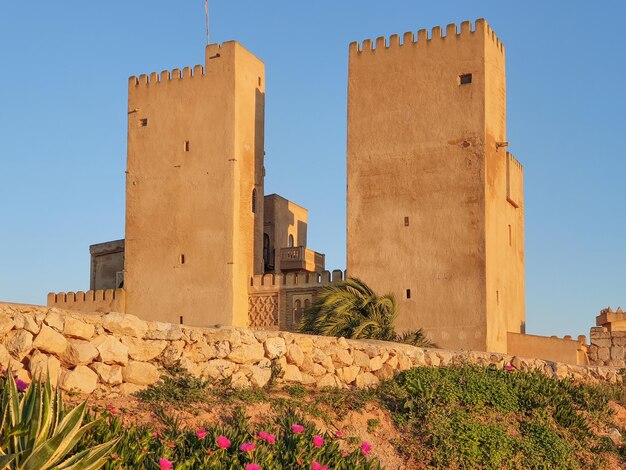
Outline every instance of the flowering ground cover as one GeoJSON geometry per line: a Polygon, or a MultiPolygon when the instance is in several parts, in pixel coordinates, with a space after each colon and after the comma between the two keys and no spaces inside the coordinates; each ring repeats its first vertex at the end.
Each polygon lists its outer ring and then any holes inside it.
{"type": "MultiPolygon", "coordinates": [[[[404,373],[370,391],[328,389],[318,390],[298,385],[272,385],[263,389],[234,390],[227,383],[215,388],[171,365],[161,381],[133,397],[91,396],[89,413],[77,397],[68,396],[70,406],[59,406],[61,397],[45,386],[15,382],[10,375],[0,376],[2,421],[0,440],[0,461],[8,462],[3,468],[21,470],[28,454],[9,462],[11,449],[35,453],[28,433],[50,439],[59,431],[51,428],[43,433],[33,431],[37,426],[36,399],[50,400],[60,421],[71,419],[80,438],[64,452],[63,459],[76,463],[85,455],[102,465],[86,467],[110,470],[153,469],[238,469],[253,470],[308,469],[312,470],[458,468],[521,469],[526,468],[592,468],[603,469],[626,468],[626,447],[622,441],[626,425],[626,391],[623,384],[581,385],[568,380],[557,380],[532,372],[520,372],[509,366],[501,369],[462,365],[445,368],[418,368],[404,373]]],[[[52,465],[37,468],[64,468],[52,465]]]]}

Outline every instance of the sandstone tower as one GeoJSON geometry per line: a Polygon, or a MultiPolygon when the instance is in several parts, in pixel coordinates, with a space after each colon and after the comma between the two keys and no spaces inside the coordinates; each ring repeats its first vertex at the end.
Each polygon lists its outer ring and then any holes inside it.
{"type": "Polygon", "coordinates": [[[402,41],[396,36],[350,44],[349,61],[347,171],[347,266],[349,275],[360,277],[379,293],[394,292],[401,311],[397,324],[401,331],[423,327],[434,341],[443,347],[507,352],[507,332],[524,332],[525,313],[524,296],[523,177],[522,166],[506,150],[506,100],[504,47],[484,20],[477,20],[473,31],[470,22],[447,26],[445,37],[439,27],[433,29],[430,38],[426,30],[404,34],[402,41]]]}
{"type": "Polygon", "coordinates": [[[130,78],[128,104],[128,151],[126,195],[126,222],[124,287],[127,293],[126,310],[144,319],[196,325],[217,324],[247,326],[249,276],[263,273],[263,242],[264,64],[238,43],[231,41],[220,45],[207,45],[205,66],[155,73],[130,78]]]}

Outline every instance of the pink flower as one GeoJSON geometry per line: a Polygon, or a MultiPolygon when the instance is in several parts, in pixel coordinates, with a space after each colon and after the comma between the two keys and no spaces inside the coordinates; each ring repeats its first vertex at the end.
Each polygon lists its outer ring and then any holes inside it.
{"type": "Polygon", "coordinates": [[[343,451],[342,453],[342,457],[346,457],[350,454],[346,451],[343,451]]]}
{"type": "Polygon", "coordinates": [[[339,430],[338,430],[335,432],[335,436],[338,437],[342,437],[342,432],[339,430]]]}
{"type": "Polygon", "coordinates": [[[168,441],[167,446],[171,448],[174,448],[175,447],[175,443],[172,441],[168,441]]]}
{"type": "Polygon", "coordinates": [[[159,436],[158,432],[153,432],[151,435],[151,437],[156,438],[159,436]]]}
{"type": "Polygon", "coordinates": [[[222,449],[226,449],[230,447],[231,446],[231,442],[230,441],[227,437],[223,436],[219,436],[217,440],[217,445],[222,449]]]}
{"type": "Polygon", "coordinates": [[[324,441],[322,437],[318,435],[315,435],[313,438],[313,442],[316,448],[317,447],[322,447],[324,443],[324,441]]]}
{"type": "Polygon", "coordinates": [[[513,371],[514,369],[514,367],[512,365],[508,364],[505,366],[505,370],[509,371],[513,371]]]}
{"type": "Polygon", "coordinates": [[[203,439],[205,438],[207,434],[206,430],[202,429],[199,429],[196,433],[197,438],[199,439],[203,439]]]}
{"type": "Polygon", "coordinates": [[[240,446],[240,450],[244,452],[252,452],[255,448],[255,444],[252,442],[248,442],[250,443],[244,443],[240,446]]]}
{"type": "Polygon", "coordinates": [[[291,427],[292,431],[297,434],[299,434],[303,432],[304,431],[304,427],[300,425],[297,424],[293,424],[291,427]]]}
{"type": "Polygon", "coordinates": [[[276,440],[276,436],[272,434],[266,433],[264,431],[260,431],[262,432],[259,432],[259,438],[264,440],[268,443],[270,444],[274,444],[276,440]]]}
{"type": "Polygon", "coordinates": [[[160,458],[159,461],[160,470],[168,470],[173,469],[173,465],[172,462],[166,459],[162,458],[160,458]]]}
{"type": "Polygon", "coordinates": [[[15,382],[17,389],[19,392],[23,392],[28,388],[29,384],[29,383],[22,380],[18,378],[18,379],[15,380],[15,382]]]}
{"type": "Polygon", "coordinates": [[[367,456],[370,451],[371,451],[372,447],[370,443],[366,441],[363,441],[361,445],[361,453],[365,456],[367,456]]]}
{"type": "Polygon", "coordinates": [[[311,464],[311,470],[328,470],[328,466],[323,466],[319,463],[317,461],[313,461],[311,464]]]}
{"type": "Polygon", "coordinates": [[[107,404],[106,407],[108,411],[109,411],[111,415],[115,415],[116,413],[116,411],[113,405],[111,404],[107,404]]]}
{"type": "Polygon", "coordinates": [[[245,465],[245,470],[261,470],[261,466],[259,464],[253,463],[249,463],[245,465]]]}

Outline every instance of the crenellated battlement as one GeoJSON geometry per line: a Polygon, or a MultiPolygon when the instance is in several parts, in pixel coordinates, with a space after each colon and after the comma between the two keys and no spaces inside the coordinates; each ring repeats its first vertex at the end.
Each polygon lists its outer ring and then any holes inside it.
{"type": "Polygon", "coordinates": [[[47,297],[47,306],[85,312],[125,312],[125,303],[126,293],[124,288],[118,289],[95,290],[72,292],[49,293],[47,297]]]}
{"type": "Polygon", "coordinates": [[[150,86],[151,85],[157,85],[163,83],[175,82],[181,80],[201,77],[206,74],[206,66],[212,60],[220,58],[230,53],[235,49],[236,41],[228,41],[220,44],[210,44],[205,47],[205,65],[198,64],[192,67],[188,66],[181,69],[177,68],[171,70],[164,70],[160,72],[153,72],[149,74],[142,74],[138,76],[133,76],[129,77],[129,87],[134,87],[142,85],[150,86]]]}
{"type": "Polygon", "coordinates": [[[453,23],[446,26],[445,31],[439,26],[433,27],[430,31],[426,29],[421,29],[417,31],[417,36],[413,31],[406,32],[401,36],[397,34],[391,35],[388,39],[385,37],[379,37],[374,40],[370,39],[366,39],[361,42],[352,42],[349,47],[350,55],[366,53],[374,53],[377,51],[389,49],[396,49],[408,46],[417,47],[426,47],[434,41],[450,41],[451,39],[460,40],[480,34],[484,34],[491,39],[499,50],[504,54],[504,46],[492,29],[484,19],[478,19],[474,22],[473,29],[471,21],[465,21],[460,24],[460,27],[453,23]]]}
{"type": "Polygon", "coordinates": [[[507,152],[507,158],[509,162],[509,164],[511,164],[515,166],[521,171],[523,171],[523,166],[514,156],[514,155],[509,152],[507,152]]]}
{"type": "Polygon", "coordinates": [[[271,290],[277,290],[281,288],[307,288],[322,287],[343,281],[346,277],[345,271],[337,270],[327,271],[320,273],[301,272],[299,273],[277,274],[273,274],[255,275],[250,278],[250,291],[271,290]]]}

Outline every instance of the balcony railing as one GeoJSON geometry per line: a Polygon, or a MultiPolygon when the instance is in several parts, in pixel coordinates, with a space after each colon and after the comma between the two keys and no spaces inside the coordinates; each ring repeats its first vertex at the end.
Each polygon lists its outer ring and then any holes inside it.
{"type": "Polygon", "coordinates": [[[325,270],[325,255],[318,253],[303,246],[281,248],[280,257],[280,267],[281,271],[298,271],[321,272],[325,270]]]}

